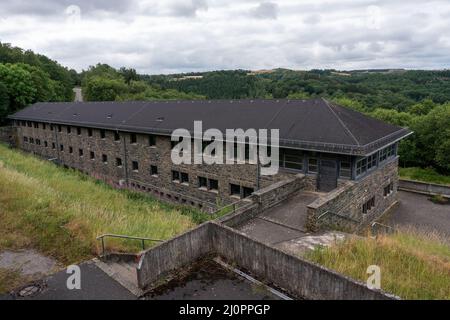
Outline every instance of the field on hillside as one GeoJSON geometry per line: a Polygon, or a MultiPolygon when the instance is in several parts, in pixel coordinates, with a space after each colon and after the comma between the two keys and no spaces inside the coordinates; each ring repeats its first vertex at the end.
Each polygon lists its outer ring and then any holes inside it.
{"type": "Polygon", "coordinates": [[[394,234],[380,236],[376,239],[366,238],[351,239],[328,248],[319,248],[306,254],[306,258],[316,263],[320,264],[356,279],[366,282],[369,275],[365,273],[369,265],[378,265],[381,269],[381,286],[383,290],[397,295],[404,299],[450,299],[450,247],[449,240],[435,234],[426,233],[412,229],[397,230],[394,234]]]}
{"type": "MultiPolygon", "coordinates": [[[[111,233],[146,237],[158,239],[166,239],[182,232],[209,218],[209,216],[191,209],[166,204],[146,196],[124,190],[117,190],[75,171],[62,168],[19,151],[9,149],[0,143],[0,249],[11,249],[34,248],[43,253],[53,257],[63,264],[75,263],[90,258],[99,252],[100,246],[96,238],[100,234],[111,233]]],[[[108,249],[121,250],[139,250],[139,242],[107,241],[108,249]]]]}

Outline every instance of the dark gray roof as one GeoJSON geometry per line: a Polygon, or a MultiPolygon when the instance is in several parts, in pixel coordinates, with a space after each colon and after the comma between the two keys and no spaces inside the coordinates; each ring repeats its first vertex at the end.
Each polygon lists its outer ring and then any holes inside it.
{"type": "Polygon", "coordinates": [[[162,134],[170,134],[174,129],[183,128],[193,131],[194,120],[202,120],[204,129],[217,128],[223,132],[227,129],[241,128],[245,130],[250,128],[259,129],[280,129],[280,145],[295,148],[348,154],[365,155],[396,141],[410,134],[409,130],[380,121],[344,107],[336,105],[323,99],[313,100],[224,100],[109,102],[59,103],[37,103],[22,110],[9,117],[10,119],[38,121],[59,124],[70,124],[79,126],[96,127],[115,130],[162,134]]]}

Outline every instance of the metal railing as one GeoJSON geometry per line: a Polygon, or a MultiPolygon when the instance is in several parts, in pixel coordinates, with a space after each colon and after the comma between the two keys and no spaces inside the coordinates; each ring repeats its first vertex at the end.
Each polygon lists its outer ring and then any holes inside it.
{"type": "Polygon", "coordinates": [[[371,229],[372,233],[376,234],[379,229],[384,229],[385,233],[390,233],[395,231],[395,228],[392,227],[378,222],[374,222],[372,223],[371,224],[371,229]]]}
{"type": "Polygon", "coordinates": [[[110,234],[104,234],[97,237],[96,240],[100,241],[101,239],[102,247],[102,256],[104,256],[106,251],[105,248],[105,238],[117,238],[122,239],[137,240],[141,241],[142,246],[142,250],[145,250],[145,243],[146,241],[159,242],[164,242],[164,240],[147,238],[143,237],[137,237],[124,235],[110,234]]]}
{"type": "Polygon", "coordinates": [[[359,223],[360,221],[357,220],[346,216],[329,211],[326,211],[317,217],[317,221],[319,221],[324,217],[327,215],[332,215],[355,223],[359,223]]]}
{"type": "Polygon", "coordinates": [[[220,215],[226,215],[234,213],[238,210],[247,206],[249,206],[253,204],[253,195],[250,196],[239,200],[221,207],[215,211],[213,212],[213,216],[220,215]]]}

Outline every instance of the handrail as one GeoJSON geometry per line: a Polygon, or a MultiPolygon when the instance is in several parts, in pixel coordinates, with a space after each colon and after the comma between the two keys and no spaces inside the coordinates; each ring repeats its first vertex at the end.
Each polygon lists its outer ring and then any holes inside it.
{"type": "Polygon", "coordinates": [[[377,225],[378,225],[384,228],[389,231],[395,231],[395,228],[381,223],[374,221],[371,225],[371,229],[372,233],[374,231],[374,227],[377,225]]]}
{"type": "Polygon", "coordinates": [[[140,240],[142,243],[142,249],[145,250],[145,241],[162,242],[164,242],[164,240],[148,238],[144,237],[139,237],[123,235],[111,234],[104,234],[97,237],[96,240],[101,240],[102,244],[102,256],[106,255],[105,254],[105,238],[118,238],[123,239],[140,240]]]}
{"type": "Polygon", "coordinates": [[[330,211],[325,211],[325,212],[318,216],[317,221],[321,220],[323,217],[329,214],[331,214],[340,218],[344,219],[357,223],[361,222],[355,219],[338,214],[330,211]]]}
{"type": "Polygon", "coordinates": [[[250,196],[246,198],[240,199],[239,200],[221,207],[215,211],[214,210],[213,215],[217,215],[220,212],[227,208],[232,207],[232,211],[226,214],[231,214],[235,212],[239,209],[244,207],[246,205],[239,207],[238,205],[242,203],[250,204],[253,197],[253,195],[250,196]]]}

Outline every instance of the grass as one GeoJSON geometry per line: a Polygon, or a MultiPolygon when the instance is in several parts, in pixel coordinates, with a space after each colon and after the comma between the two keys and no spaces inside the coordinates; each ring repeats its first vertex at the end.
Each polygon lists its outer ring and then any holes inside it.
{"type": "MultiPolygon", "coordinates": [[[[12,150],[0,144],[0,250],[9,249],[34,248],[45,254],[52,256],[64,264],[74,263],[90,258],[99,252],[100,246],[95,236],[105,233],[112,233],[163,239],[167,239],[211,218],[208,214],[184,207],[166,204],[144,195],[124,190],[117,190],[78,172],[60,167],[16,150],[12,150]]],[[[121,251],[139,250],[139,242],[128,242],[107,240],[107,249],[121,251]]]]}
{"type": "Polygon", "coordinates": [[[4,294],[20,286],[29,281],[29,279],[21,275],[20,271],[15,270],[1,269],[0,267],[0,294],[4,294]]]}
{"type": "Polygon", "coordinates": [[[369,265],[378,265],[381,269],[381,285],[383,290],[397,295],[405,299],[450,299],[450,246],[446,239],[438,234],[422,232],[414,229],[402,229],[390,235],[381,235],[377,239],[367,238],[354,238],[327,248],[318,248],[307,253],[305,257],[314,262],[320,264],[356,279],[366,282],[368,277],[366,271],[369,265]]]}
{"type": "Polygon", "coordinates": [[[400,177],[406,179],[438,184],[449,185],[450,187],[450,176],[438,174],[434,169],[430,168],[423,168],[411,167],[409,168],[399,168],[400,177]]]}

